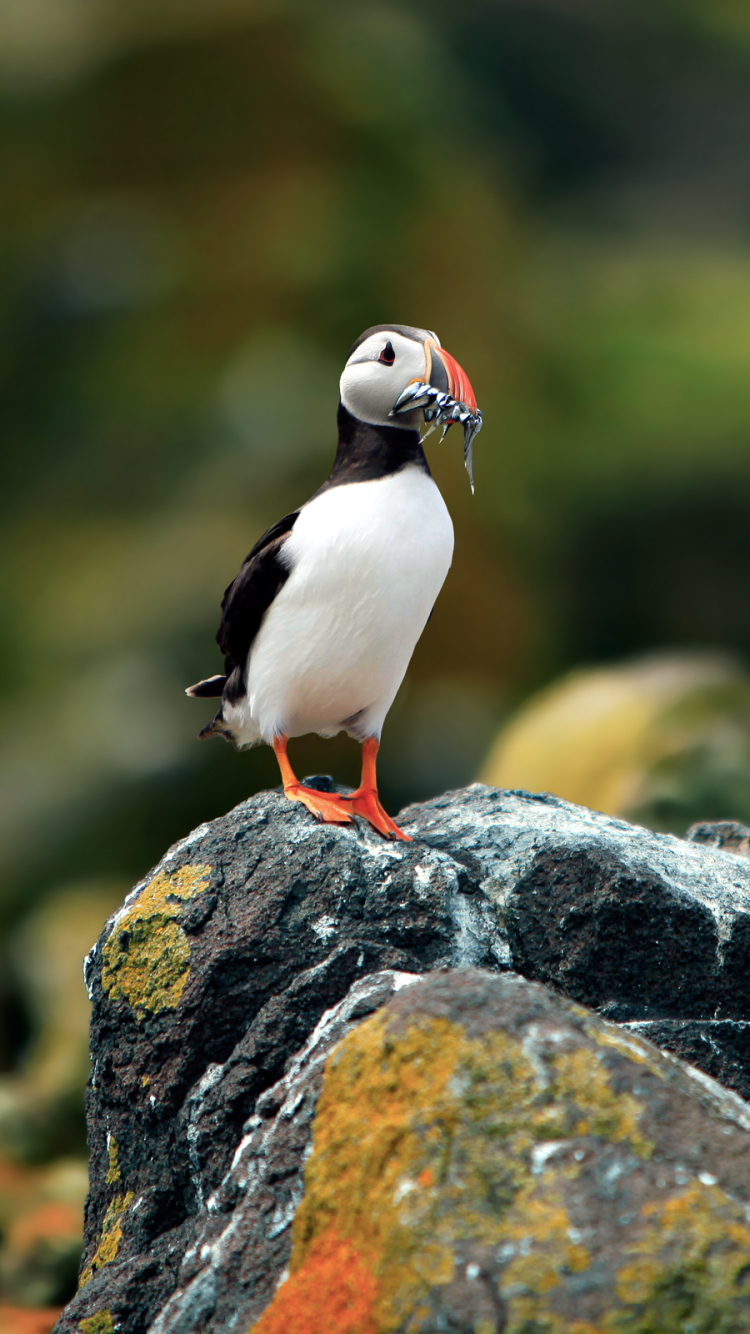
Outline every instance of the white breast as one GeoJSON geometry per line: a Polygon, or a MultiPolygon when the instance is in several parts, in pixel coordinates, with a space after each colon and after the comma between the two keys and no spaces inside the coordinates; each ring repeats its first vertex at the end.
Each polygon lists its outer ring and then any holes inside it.
{"type": "Polygon", "coordinates": [[[386,478],[334,487],[304,506],[283,551],[292,572],[268,612],[251,651],[248,668],[246,705],[238,707],[246,743],[258,738],[269,741],[279,733],[296,736],[313,731],[331,735],[345,727],[352,735],[377,737],[452,561],[453,529],[448,510],[432,478],[414,466],[386,478]]]}

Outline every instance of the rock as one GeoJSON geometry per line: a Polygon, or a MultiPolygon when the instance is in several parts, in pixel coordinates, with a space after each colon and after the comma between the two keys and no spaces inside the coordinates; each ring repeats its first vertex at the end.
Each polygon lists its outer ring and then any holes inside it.
{"type": "MultiPolygon", "coordinates": [[[[750,1107],[712,1081],[583,1009],[520,977],[468,968],[418,977],[386,971],[357,982],[324,1019],[280,1082],[260,1097],[223,1182],[199,1210],[193,1242],[184,1255],[174,1291],[152,1320],[150,1334],[255,1330],[257,1334],[375,1334],[379,1330],[516,1332],[535,1329],[580,1334],[609,1317],[611,1330],[750,1329],[750,1107]]],[[[110,1287],[105,1312],[115,1328],[138,1330],[129,1298],[110,1287]]],[[[74,1329],[71,1308],[57,1329],[74,1329]]]]}
{"type": "Polygon", "coordinates": [[[127,1334],[145,1331],[183,1287],[214,1197],[220,1201],[248,1120],[307,1042],[324,1013],[343,1000],[357,981],[376,973],[417,973],[477,966],[497,972],[513,968],[615,1018],[632,1023],[750,1018],[750,862],[727,852],[650,832],[546,796],[501,792],[477,785],[403,812],[400,820],[415,842],[388,844],[367,829],[317,825],[307,812],[274,793],[261,794],[177,844],[110,920],[86,967],[92,1010],[92,1075],[87,1099],[92,1168],[81,1291],[58,1324],[61,1334],[105,1313],[127,1334]]]}
{"type": "Polygon", "coordinates": [[[688,840],[722,849],[737,855],[750,856],[750,827],[736,821],[709,821],[693,824],[687,831],[686,836],[688,840]]]}
{"type": "Polygon", "coordinates": [[[270,1302],[290,1256],[290,1227],[304,1194],[304,1172],[326,1061],[333,1047],[400,988],[419,979],[413,974],[384,971],[354,983],[345,999],[324,1016],[301,1053],[292,1060],[285,1077],[258,1099],[254,1116],[249,1119],[227,1175],[199,1212],[195,1238],[182,1263],[175,1291],[150,1327],[154,1334],[180,1330],[225,1330],[238,1324],[246,1330],[270,1302]]]}
{"type": "Polygon", "coordinates": [[[591,1014],[518,977],[468,970],[435,975],[401,991],[382,1010],[345,1037],[328,1062],[312,1128],[313,1146],[305,1168],[305,1192],[294,1221],[290,1273],[255,1328],[256,1334],[322,1334],[332,1328],[365,1330],[580,1331],[602,1328],[626,1330],[750,1330],[750,1107],[714,1084],[591,1014]],[[350,1282],[358,1320],[336,1325],[328,1320],[350,1282]]]}
{"type": "Polygon", "coordinates": [[[493,906],[506,935],[514,967],[526,976],[553,984],[567,994],[621,1022],[660,1017],[750,1017],[750,866],[744,858],[627,824],[545,794],[509,793],[474,785],[458,802],[451,794],[418,807],[406,827],[433,848],[447,851],[467,869],[493,906]]]}
{"type": "Polygon", "coordinates": [[[624,1024],[627,1028],[702,1070],[727,1087],[732,1089],[746,1100],[750,1101],[750,1022],[735,1020],[686,1020],[663,1019],[624,1024]]]}

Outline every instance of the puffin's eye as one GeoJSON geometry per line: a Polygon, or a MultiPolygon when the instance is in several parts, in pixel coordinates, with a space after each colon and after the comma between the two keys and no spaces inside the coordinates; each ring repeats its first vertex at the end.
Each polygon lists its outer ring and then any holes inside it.
{"type": "Polygon", "coordinates": [[[380,354],[379,361],[385,365],[392,366],[395,361],[395,352],[391,342],[389,340],[385,345],[380,354]]]}

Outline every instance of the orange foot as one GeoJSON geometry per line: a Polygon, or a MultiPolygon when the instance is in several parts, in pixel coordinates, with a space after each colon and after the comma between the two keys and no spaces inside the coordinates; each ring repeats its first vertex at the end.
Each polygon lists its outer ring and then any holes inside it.
{"type": "Polygon", "coordinates": [[[350,804],[350,808],[354,814],[364,817],[375,830],[387,838],[406,841],[412,841],[410,837],[403,832],[388,815],[381,803],[376,788],[360,788],[346,799],[350,804]]]}
{"type": "Polygon", "coordinates": [[[363,758],[362,781],[360,787],[349,796],[323,792],[305,786],[298,781],[291,767],[287,754],[287,740],[285,736],[275,738],[273,746],[279,764],[285,794],[289,799],[301,802],[321,822],[341,824],[351,823],[355,815],[365,818],[376,831],[387,838],[410,841],[410,837],[401,831],[386,813],[378,797],[375,772],[376,759],[379,743],[375,738],[369,738],[363,744],[363,758]]]}
{"type": "Polygon", "coordinates": [[[343,824],[352,822],[352,816],[349,799],[334,793],[325,793],[305,786],[300,783],[284,784],[284,793],[291,800],[299,801],[322,822],[343,824]]]}

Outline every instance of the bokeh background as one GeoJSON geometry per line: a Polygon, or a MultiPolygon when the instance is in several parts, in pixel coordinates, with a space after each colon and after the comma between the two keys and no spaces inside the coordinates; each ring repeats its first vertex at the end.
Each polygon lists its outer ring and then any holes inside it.
{"type": "MultiPolygon", "coordinates": [[[[174,839],[278,778],[270,751],[241,754],[194,738],[212,709],[183,695],[184,685],[221,668],[213,638],[221,593],[262,529],[313,493],[333,455],[338,376],[353,338],[368,325],[392,319],[433,328],[470,374],[487,423],[475,449],[476,497],[471,497],[455,431],[428,453],[455,520],[456,562],[384,732],[381,791],[390,809],[477,777],[549,790],[678,834],[697,818],[750,819],[750,84],[750,2],[736,0],[369,0],[0,0],[0,1150],[0,1328],[42,1334],[75,1284],[85,1172],[86,999],[79,964],[106,915],[174,839]]],[[[355,782],[359,760],[352,742],[306,739],[293,750],[297,769],[355,782]]]]}

